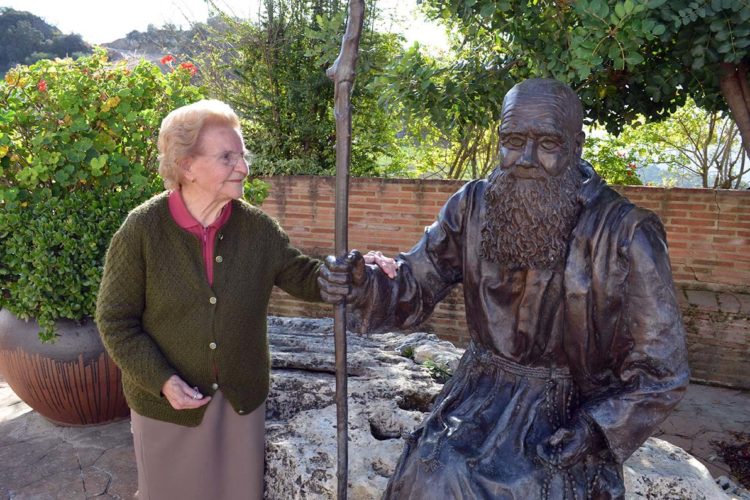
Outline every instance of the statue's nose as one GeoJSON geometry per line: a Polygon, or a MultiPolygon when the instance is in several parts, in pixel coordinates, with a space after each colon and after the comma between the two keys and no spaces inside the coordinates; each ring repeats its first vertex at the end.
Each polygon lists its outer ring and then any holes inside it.
{"type": "Polygon", "coordinates": [[[536,150],[536,143],[531,138],[526,142],[523,153],[520,159],[517,163],[517,167],[530,168],[537,168],[539,164],[538,158],[536,150]]]}

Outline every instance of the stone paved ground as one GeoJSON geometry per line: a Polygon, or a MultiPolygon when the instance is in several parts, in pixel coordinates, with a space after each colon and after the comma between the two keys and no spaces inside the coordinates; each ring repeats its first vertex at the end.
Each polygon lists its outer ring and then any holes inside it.
{"type": "MultiPolygon", "coordinates": [[[[70,500],[92,498],[130,499],[137,488],[137,477],[128,420],[98,426],[80,427],[62,427],[49,423],[17,398],[4,381],[0,378],[0,499],[22,500],[27,499],[41,500],[52,499],[70,500]]],[[[714,442],[734,440],[733,432],[750,431],[750,393],[739,391],[691,384],[684,400],[662,426],[657,436],[685,449],[702,461],[715,477],[730,473],[720,458],[714,442]]]]}
{"type": "Polygon", "coordinates": [[[680,447],[693,455],[706,465],[713,477],[730,476],[730,471],[726,463],[721,459],[717,443],[724,442],[738,445],[735,434],[740,433],[750,434],[750,392],[701,385],[691,384],[686,396],[677,408],[661,426],[656,436],[680,447]]]}
{"type": "Polygon", "coordinates": [[[50,499],[71,500],[93,498],[131,499],[136,489],[137,478],[132,445],[129,420],[96,426],[78,427],[62,427],[50,423],[19,400],[1,377],[0,379],[0,499],[26,499],[43,500],[50,499]]]}

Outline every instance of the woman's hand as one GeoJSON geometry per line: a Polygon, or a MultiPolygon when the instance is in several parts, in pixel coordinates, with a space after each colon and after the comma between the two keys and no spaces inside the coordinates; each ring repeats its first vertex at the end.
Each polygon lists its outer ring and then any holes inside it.
{"type": "Polygon", "coordinates": [[[379,251],[370,251],[363,256],[366,264],[373,264],[378,266],[390,279],[394,279],[397,276],[398,264],[393,258],[386,257],[379,251]]]}
{"type": "Polygon", "coordinates": [[[211,396],[203,396],[196,387],[191,387],[177,375],[172,375],[164,384],[162,388],[162,393],[166,398],[174,409],[179,410],[200,408],[205,405],[211,400],[211,396]]]}

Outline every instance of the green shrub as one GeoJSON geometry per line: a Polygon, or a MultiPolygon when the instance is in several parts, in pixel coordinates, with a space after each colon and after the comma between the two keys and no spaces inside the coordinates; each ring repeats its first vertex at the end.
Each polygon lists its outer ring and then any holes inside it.
{"type": "Polygon", "coordinates": [[[643,185],[637,173],[637,167],[640,162],[637,155],[638,151],[620,138],[609,136],[602,138],[588,136],[586,141],[583,153],[583,158],[589,161],[600,176],[610,185],[643,185]]]}
{"type": "Polygon", "coordinates": [[[156,140],[161,119],[172,109],[201,98],[201,91],[190,83],[195,67],[182,65],[164,75],[156,65],[143,61],[134,67],[109,62],[101,48],[92,55],[76,59],[42,60],[30,66],[18,66],[8,72],[0,88],[0,305],[22,318],[35,317],[43,330],[39,333],[43,340],[52,340],[54,320],[62,318],[80,320],[93,314],[105,252],[111,237],[130,209],[163,188],[156,171],[158,154],[156,140]]]}

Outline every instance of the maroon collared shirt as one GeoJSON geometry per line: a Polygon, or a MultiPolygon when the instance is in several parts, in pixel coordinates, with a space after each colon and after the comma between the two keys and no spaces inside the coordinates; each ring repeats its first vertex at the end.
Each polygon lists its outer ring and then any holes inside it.
{"type": "Polygon", "coordinates": [[[223,207],[219,216],[213,223],[204,228],[193,216],[188,210],[181,194],[180,190],[174,190],[169,194],[168,204],[171,215],[179,227],[196,236],[200,241],[206,274],[209,285],[213,286],[214,243],[216,235],[221,228],[228,220],[231,214],[232,208],[232,202],[228,203],[223,207]]]}

